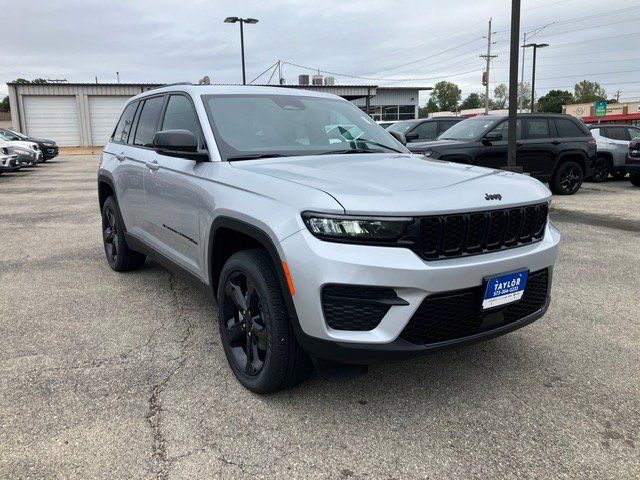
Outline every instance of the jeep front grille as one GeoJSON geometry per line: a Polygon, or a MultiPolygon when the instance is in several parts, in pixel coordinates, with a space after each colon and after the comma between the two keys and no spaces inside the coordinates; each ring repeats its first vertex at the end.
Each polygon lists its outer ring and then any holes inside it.
{"type": "Polygon", "coordinates": [[[500,250],[528,244],[541,240],[544,235],[548,213],[548,203],[541,203],[536,205],[462,214],[453,214],[423,217],[419,218],[418,252],[426,259],[432,260],[464,256],[500,250]]]}

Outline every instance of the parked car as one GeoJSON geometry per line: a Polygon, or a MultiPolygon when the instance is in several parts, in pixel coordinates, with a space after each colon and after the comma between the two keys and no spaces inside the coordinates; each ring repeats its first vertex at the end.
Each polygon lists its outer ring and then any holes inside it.
{"type": "Polygon", "coordinates": [[[42,153],[38,150],[37,152],[31,149],[16,146],[14,147],[7,147],[17,156],[16,161],[16,165],[20,167],[29,167],[36,166],[39,162],[39,158],[42,158],[42,153]]]}
{"type": "Polygon", "coordinates": [[[637,136],[630,142],[623,170],[624,173],[629,173],[631,182],[635,187],[640,187],[640,136],[637,136]]]}
{"type": "Polygon", "coordinates": [[[410,120],[401,121],[388,128],[388,130],[404,134],[407,143],[429,141],[434,140],[454,125],[466,119],[462,117],[434,117],[434,118],[410,120]]]}
{"type": "Polygon", "coordinates": [[[348,368],[359,373],[373,360],[412,356],[495,337],[524,326],[541,317],[548,308],[560,234],[548,220],[550,191],[536,179],[514,173],[430,160],[410,152],[351,103],[334,95],[300,90],[245,86],[179,86],[146,91],[130,100],[102,154],[97,176],[104,248],[107,262],[114,271],[139,270],[147,255],[185,275],[217,299],[220,342],[238,382],[254,392],[266,393],[293,386],[307,377],[312,364],[322,373],[348,368]],[[349,128],[332,128],[342,123],[349,128]]]}
{"type": "Polygon", "coordinates": [[[626,174],[624,167],[629,147],[630,141],[635,137],[640,136],[640,128],[632,125],[623,125],[593,124],[588,126],[597,143],[597,154],[598,158],[595,167],[591,180],[598,182],[606,181],[610,173],[615,179],[622,179],[626,174]]]}
{"type": "Polygon", "coordinates": [[[13,172],[16,168],[16,155],[12,153],[5,147],[0,147],[0,174],[7,172],[13,172]]]}
{"type": "MultiPolygon", "coordinates": [[[[565,195],[576,193],[581,187],[583,179],[592,175],[596,160],[596,142],[583,122],[573,116],[558,114],[518,114],[517,129],[517,165],[523,167],[524,172],[550,185],[552,192],[565,195]]],[[[488,115],[467,119],[453,126],[435,141],[430,142],[410,143],[406,145],[412,152],[421,153],[428,157],[455,162],[494,168],[500,168],[507,165],[507,139],[508,117],[504,115],[488,115]]]]}
{"type": "Polygon", "coordinates": [[[36,143],[39,147],[43,154],[43,161],[51,159],[57,156],[59,152],[59,149],[55,141],[51,140],[31,137],[28,136],[16,131],[8,129],[0,129],[0,134],[4,134],[3,138],[10,141],[26,141],[36,143]]]}
{"type": "MultiPolygon", "coordinates": [[[[0,130],[0,145],[7,147],[13,147],[17,148],[21,150],[27,150],[33,153],[33,157],[36,159],[36,163],[44,161],[44,158],[41,150],[38,144],[34,142],[19,140],[8,140],[11,136],[7,134],[0,130]]],[[[19,154],[20,160],[31,161],[32,155],[28,154],[19,154]]]]}
{"type": "Polygon", "coordinates": [[[387,129],[392,125],[393,125],[398,122],[396,121],[377,121],[375,122],[383,128],[387,129]]]}

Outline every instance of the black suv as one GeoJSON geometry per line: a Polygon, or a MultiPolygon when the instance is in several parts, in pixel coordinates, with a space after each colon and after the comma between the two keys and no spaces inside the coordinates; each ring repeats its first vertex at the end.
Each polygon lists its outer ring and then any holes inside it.
{"type": "Polygon", "coordinates": [[[0,129],[8,140],[19,141],[29,141],[38,144],[39,147],[43,154],[43,161],[51,159],[58,155],[59,149],[55,141],[46,139],[30,137],[14,130],[6,129],[0,129]]]}
{"type": "Polygon", "coordinates": [[[407,143],[418,142],[423,142],[435,139],[454,125],[465,119],[464,117],[447,117],[437,117],[425,119],[407,120],[397,122],[386,128],[390,132],[395,132],[404,134],[407,143]]]}
{"type": "MultiPolygon", "coordinates": [[[[523,167],[524,172],[543,182],[548,182],[553,193],[566,195],[576,193],[581,186],[583,179],[592,175],[596,160],[596,142],[586,126],[582,121],[572,116],[559,114],[518,114],[517,127],[517,165],[523,167]]],[[[507,115],[487,115],[467,119],[453,126],[435,141],[406,144],[410,151],[432,158],[493,168],[500,168],[507,165],[507,139],[508,119],[507,115]]]]}

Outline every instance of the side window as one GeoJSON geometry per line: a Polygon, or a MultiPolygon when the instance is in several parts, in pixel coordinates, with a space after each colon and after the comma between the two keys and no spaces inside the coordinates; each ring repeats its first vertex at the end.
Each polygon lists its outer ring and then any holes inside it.
{"type": "Polygon", "coordinates": [[[197,115],[189,99],[183,95],[172,95],[169,98],[161,128],[161,130],[168,130],[179,129],[191,131],[202,144],[201,132],[197,115]]]}
{"type": "Polygon", "coordinates": [[[454,125],[459,122],[443,121],[441,122],[440,123],[440,133],[444,133],[445,132],[454,125]]]}
{"type": "Polygon", "coordinates": [[[604,132],[604,136],[608,138],[613,140],[628,141],[630,140],[629,133],[626,128],[622,127],[608,127],[603,129],[605,133],[604,132]]]}
{"type": "Polygon", "coordinates": [[[629,133],[631,139],[640,136],[640,129],[636,127],[626,127],[629,133]]]}
{"type": "Polygon", "coordinates": [[[112,136],[112,140],[119,143],[126,143],[130,132],[133,121],[134,116],[139,102],[133,102],[128,105],[123,112],[117,125],[112,136]]]}
{"type": "Polygon", "coordinates": [[[545,118],[532,118],[528,120],[528,129],[527,138],[532,139],[544,139],[550,137],[550,132],[548,120],[545,118]]]}
{"type": "MultiPolygon", "coordinates": [[[[585,135],[580,128],[573,121],[566,119],[557,118],[555,120],[559,138],[560,137],[581,137],[585,135]]],[[[597,134],[597,128],[596,131],[597,134]]]]}
{"type": "MultiPolygon", "coordinates": [[[[502,134],[502,140],[507,142],[508,138],[508,120],[505,120],[496,126],[491,132],[497,132],[502,134]]],[[[517,119],[516,126],[516,137],[518,140],[522,139],[522,123],[521,119],[517,119]]]]}
{"type": "Polygon", "coordinates": [[[418,133],[418,140],[434,140],[437,136],[437,129],[438,127],[437,122],[432,121],[428,121],[419,125],[411,131],[418,133]]]}
{"type": "Polygon", "coordinates": [[[164,102],[164,96],[148,98],[142,106],[142,110],[139,117],[133,144],[139,146],[148,147],[152,147],[153,138],[157,130],[159,118],[164,102]]]}

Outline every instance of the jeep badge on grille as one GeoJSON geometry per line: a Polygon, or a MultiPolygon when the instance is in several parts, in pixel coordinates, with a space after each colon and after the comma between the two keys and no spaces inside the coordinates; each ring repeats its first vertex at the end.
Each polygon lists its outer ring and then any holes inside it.
{"type": "Polygon", "coordinates": [[[502,198],[501,194],[490,194],[486,193],[485,195],[485,199],[488,201],[493,200],[502,200],[502,198]]]}

